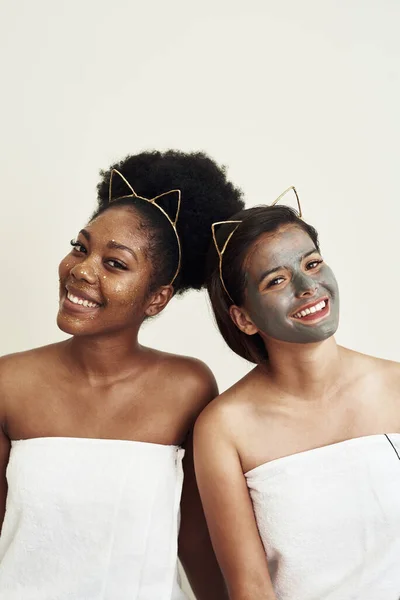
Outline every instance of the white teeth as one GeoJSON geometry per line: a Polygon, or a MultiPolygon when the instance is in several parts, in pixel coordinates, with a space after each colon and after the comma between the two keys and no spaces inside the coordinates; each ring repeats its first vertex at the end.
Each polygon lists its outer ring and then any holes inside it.
{"type": "Polygon", "coordinates": [[[68,292],[67,296],[70,301],[75,304],[79,304],[79,298],[73,295],[68,292]]]}
{"type": "Polygon", "coordinates": [[[76,296],[75,296],[69,292],[67,292],[67,296],[70,301],[75,304],[82,305],[86,307],[94,308],[100,306],[96,303],[94,303],[89,301],[85,299],[80,298],[76,296]]]}
{"type": "Polygon", "coordinates": [[[319,311],[320,311],[326,307],[326,301],[322,301],[317,304],[311,307],[298,312],[294,316],[295,318],[299,318],[304,317],[307,315],[315,313],[319,311]]]}

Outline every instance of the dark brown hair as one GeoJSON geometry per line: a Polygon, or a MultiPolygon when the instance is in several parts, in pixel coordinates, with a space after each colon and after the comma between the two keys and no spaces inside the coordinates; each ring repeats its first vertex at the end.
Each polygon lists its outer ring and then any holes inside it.
{"type": "MultiPolygon", "coordinates": [[[[305,231],[310,237],[319,252],[318,234],[315,228],[303,221],[293,209],[286,206],[259,206],[244,210],[231,217],[232,220],[240,220],[241,222],[229,241],[223,255],[222,266],[223,279],[232,301],[228,296],[220,280],[219,267],[219,257],[214,245],[209,252],[207,268],[207,287],[217,325],[225,341],[234,352],[248,361],[258,364],[265,363],[269,358],[262,338],[258,333],[250,336],[238,329],[231,319],[229,311],[231,305],[243,306],[247,281],[245,267],[246,259],[251,248],[259,237],[265,233],[272,233],[287,225],[295,225],[305,231]]],[[[236,225],[227,224],[220,226],[216,233],[217,247],[222,248],[229,234],[236,225]]]]}

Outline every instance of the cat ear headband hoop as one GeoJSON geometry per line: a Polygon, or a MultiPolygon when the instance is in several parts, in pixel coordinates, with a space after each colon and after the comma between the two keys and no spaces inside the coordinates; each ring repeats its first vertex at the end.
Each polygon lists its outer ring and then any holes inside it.
{"type": "MultiPolygon", "coordinates": [[[[228,220],[226,221],[221,221],[213,223],[211,227],[214,244],[218,254],[219,260],[219,277],[224,290],[227,295],[233,304],[235,304],[225,285],[222,272],[223,260],[223,256],[226,250],[227,246],[233,235],[241,224],[242,220],[228,220]],[[233,226],[221,248],[219,246],[216,237],[216,227],[220,225],[226,225],[231,223],[233,226]]],[[[289,191],[293,191],[295,195],[298,207],[299,218],[302,218],[302,212],[298,194],[294,186],[291,186],[283,192],[270,206],[272,207],[276,205],[289,191]]]]}
{"type": "Polygon", "coordinates": [[[181,190],[176,189],[165,192],[151,199],[146,198],[138,195],[124,176],[116,169],[112,169],[111,171],[109,187],[109,203],[111,203],[121,199],[130,198],[137,198],[143,200],[152,204],[158,208],[168,220],[175,234],[178,246],[178,265],[175,273],[169,285],[172,285],[179,273],[181,265],[181,258],[182,254],[180,241],[176,226],[177,223],[181,205],[181,190]],[[160,199],[173,194],[177,194],[177,207],[174,221],[167,213],[157,202],[160,199]],[[118,175],[127,186],[132,193],[114,198],[112,196],[112,184],[114,175],[118,175]]]}

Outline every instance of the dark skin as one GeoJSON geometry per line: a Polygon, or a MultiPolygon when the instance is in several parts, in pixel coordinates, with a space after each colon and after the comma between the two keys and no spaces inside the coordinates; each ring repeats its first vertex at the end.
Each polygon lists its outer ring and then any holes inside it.
{"type": "Polygon", "coordinates": [[[183,462],[185,475],[181,506],[181,525],[179,537],[179,555],[197,600],[219,600],[227,597],[222,577],[211,546],[194,475],[191,429],[199,413],[217,394],[216,382],[212,374],[204,364],[194,359],[165,353],[141,346],[136,336],[145,317],[157,315],[167,305],[173,294],[172,285],[161,286],[151,294],[147,293],[152,269],[146,254],[147,239],[137,214],[126,207],[110,208],[91,223],[77,237],[77,244],[60,265],[60,307],[57,325],[73,337],[63,342],[5,357],[0,360],[0,523],[3,522],[7,492],[6,472],[11,440],[41,437],[72,437],[132,440],[169,445],[183,445],[187,451],[183,462]],[[90,299],[91,305],[75,304],[66,298],[67,289],[73,298],[90,299]]]}

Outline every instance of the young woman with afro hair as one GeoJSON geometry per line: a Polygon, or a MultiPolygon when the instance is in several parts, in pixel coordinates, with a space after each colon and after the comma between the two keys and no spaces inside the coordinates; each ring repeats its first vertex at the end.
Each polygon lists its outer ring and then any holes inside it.
{"type": "Polygon", "coordinates": [[[58,326],[72,337],[64,341],[0,359],[0,523],[0,597],[11,600],[178,600],[186,598],[177,579],[178,554],[198,600],[227,599],[223,581],[213,553],[194,477],[191,432],[197,416],[217,394],[216,381],[206,365],[192,358],[167,353],[140,345],[137,336],[144,321],[159,314],[176,294],[204,287],[205,259],[211,239],[211,223],[228,218],[243,207],[241,191],[226,180],[225,170],[203,153],[147,152],[128,157],[101,173],[96,212],[72,242],[72,249],[59,266],[60,291],[58,326]]]}

